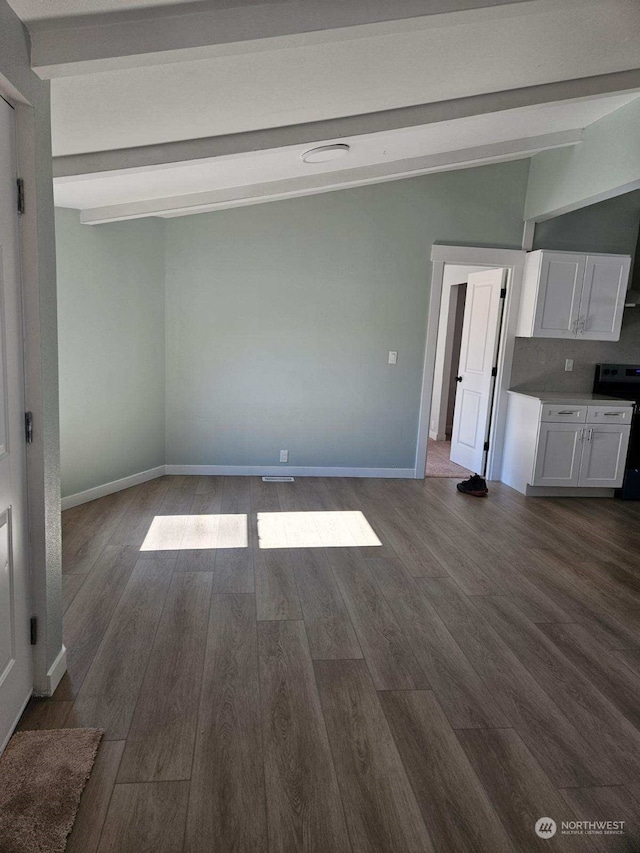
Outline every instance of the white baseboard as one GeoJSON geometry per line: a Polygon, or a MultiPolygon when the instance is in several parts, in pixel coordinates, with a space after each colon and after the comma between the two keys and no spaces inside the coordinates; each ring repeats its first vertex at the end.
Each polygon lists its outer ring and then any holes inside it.
{"type": "Polygon", "coordinates": [[[403,468],[357,468],[335,467],[244,466],[204,465],[167,465],[161,466],[62,498],[61,505],[62,511],[164,475],[227,476],[284,476],[379,478],[415,478],[415,469],[403,468]]]}
{"type": "Polygon", "coordinates": [[[365,478],[414,478],[414,468],[359,468],[337,467],[310,467],[282,465],[278,466],[235,466],[213,465],[167,465],[164,472],[168,475],[187,475],[250,476],[346,477],[365,478]]]}
{"type": "Polygon", "coordinates": [[[47,672],[47,681],[46,696],[52,696],[60,682],[67,669],[67,653],[66,648],[63,644],[52,665],[47,672]]]}
{"type": "Polygon", "coordinates": [[[62,510],[64,510],[105,496],[161,476],[165,475],[165,465],[151,469],[114,481],[62,498],[61,505],[62,510]]]}
{"type": "Polygon", "coordinates": [[[578,497],[585,498],[590,497],[605,498],[614,497],[615,490],[611,488],[571,487],[540,487],[525,485],[525,496],[554,497],[578,497]]]}

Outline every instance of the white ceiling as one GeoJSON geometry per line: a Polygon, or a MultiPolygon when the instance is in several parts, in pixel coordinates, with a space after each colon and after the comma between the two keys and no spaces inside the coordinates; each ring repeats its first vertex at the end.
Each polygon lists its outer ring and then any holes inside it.
{"type": "Polygon", "coordinates": [[[351,144],[351,151],[345,159],[319,164],[305,164],[301,157],[309,146],[295,146],[227,157],[221,157],[151,168],[55,179],[56,205],[81,209],[128,203],[135,200],[150,199],[235,187],[370,166],[384,162],[398,162],[398,172],[403,171],[402,161],[447,152],[585,127],[633,100],[638,94],[593,99],[566,104],[556,104],[501,112],[395,131],[340,139],[351,144]]]}
{"type": "MultiPolygon", "coordinates": [[[[23,21],[45,20],[51,20],[69,17],[92,15],[125,11],[130,12],[157,7],[194,7],[201,4],[195,3],[191,0],[55,0],[55,3],[47,3],[42,0],[10,0],[10,4],[23,21]]],[[[207,5],[215,9],[224,9],[242,6],[253,6],[260,5],[274,0],[207,0],[207,5]]]]}
{"type": "MultiPolygon", "coordinates": [[[[142,10],[162,9],[165,13],[174,10],[178,13],[193,12],[201,9],[224,10],[246,7],[256,7],[277,2],[285,3],[289,0],[57,0],[53,3],[40,0],[9,0],[10,4],[22,20],[26,22],[45,20],[56,20],[80,16],[84,17],[116,13],[138,13],[142,10]]],[[[514,0],[436,0],[424,0],[424,14],[429,14],[430,10],[440,11],[447,8],[454,9],[480,7],[510,2],[514,0]]],[[[380,9],[380,4],[372,0],[359,0],[360,4],[380,9]]],[[[317,5],[330,7],[332,0],[310,0],[317,5]]],[[[391,7],[386,17],[393,17],[393,12],[391,7]]],[[[351,3],[355,0],[344,0],[351,3]]]]}
{"type": "Polygon", "coordinates": [[[427,172],[524,157],[548,148],[579,143],[583,129],[640,94],[640,0],[378,0],[23,0],[8,0],[30,27],[33,70],[50,82],[56,204],[80,209],[86,222],[101,222],[147,215],[169,216],[320,191],[427,172]],[[314,166],[302,163],[301,154],[310,147],[332,141],[348,141],[352,150],[346,160],[314,166]]]}
{"type": "MultiPolygon", "coordinates": [[[[637,66],[640,53],[640,3],[636,0],[612,0],[617,14],[611,14],[611,3],[585,2],[581,9],[545,5],[546,11],[524,14],[501,12],[499,19],[454,16],[455,23],[443,21],[441,26],[406,25],[403,31],[272,50],[256,49],[210,59],[107,71],[52,80],[52,123],[54,156],[148,145],[304,123],[454,99],[625,70],[637,66]]],[[[527,4],[516,4],[513,10],[523,10],[527,4]]]]}

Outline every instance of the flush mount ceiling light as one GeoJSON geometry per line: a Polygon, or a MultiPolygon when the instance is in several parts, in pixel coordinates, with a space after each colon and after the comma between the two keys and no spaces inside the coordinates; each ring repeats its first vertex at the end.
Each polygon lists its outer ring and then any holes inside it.
{"type": "Polygon", "coordinates": [[[318,147],[305,152],[302,156],[303,162],[313,164],[326,162],[341,158],[347,155],[351,147],[347,144],[333,144],[318,147]]]}

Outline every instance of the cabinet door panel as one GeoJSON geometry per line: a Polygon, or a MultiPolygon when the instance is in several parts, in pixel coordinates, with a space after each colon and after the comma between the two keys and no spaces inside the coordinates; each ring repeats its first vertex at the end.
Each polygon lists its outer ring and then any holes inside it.
{"type": "Polygon", "coordinates": [[[618,256],[587,256],[584,281],[579,314],[578,339],[605,340],[619,340],[625,296],[629,277],[630,258],[618,256]]]}
{"type": "Polygon", "coordinates": [[[582,436],[584,427],[568,423],[541,423],[538,438],[532,486],[578,486],[582,445],[582,436]]]}
{"type": "Polygon", "coordinates": [[[587,424],[578,485],[589,487],[618,487],[622,485],[630,432],[630,427],[616,424],[603,424],[591,425],[587,424]]]}
{"type": "Polygon", "coordinates": [[[541,261],[540,278],[533,335],[535,337],[575,338],[585,267],[585,256],[556,253],[544,253],[541,261]]]}

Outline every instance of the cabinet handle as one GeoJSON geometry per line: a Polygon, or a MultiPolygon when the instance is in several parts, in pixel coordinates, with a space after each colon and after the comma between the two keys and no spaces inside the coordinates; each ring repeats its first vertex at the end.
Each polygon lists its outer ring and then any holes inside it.
{"type": "Polygon", "coordinates": [[[578,413],[574,411],[573,411],[561,411],[556,414],[561,415],[573,415],[578,413]]]}
{"type": "Polygon", "coordinates": [[[623,415],[623,413],[621,412],[606,412],[602,414],[605,416],[614,416],[618,417],[623,415]]]}

